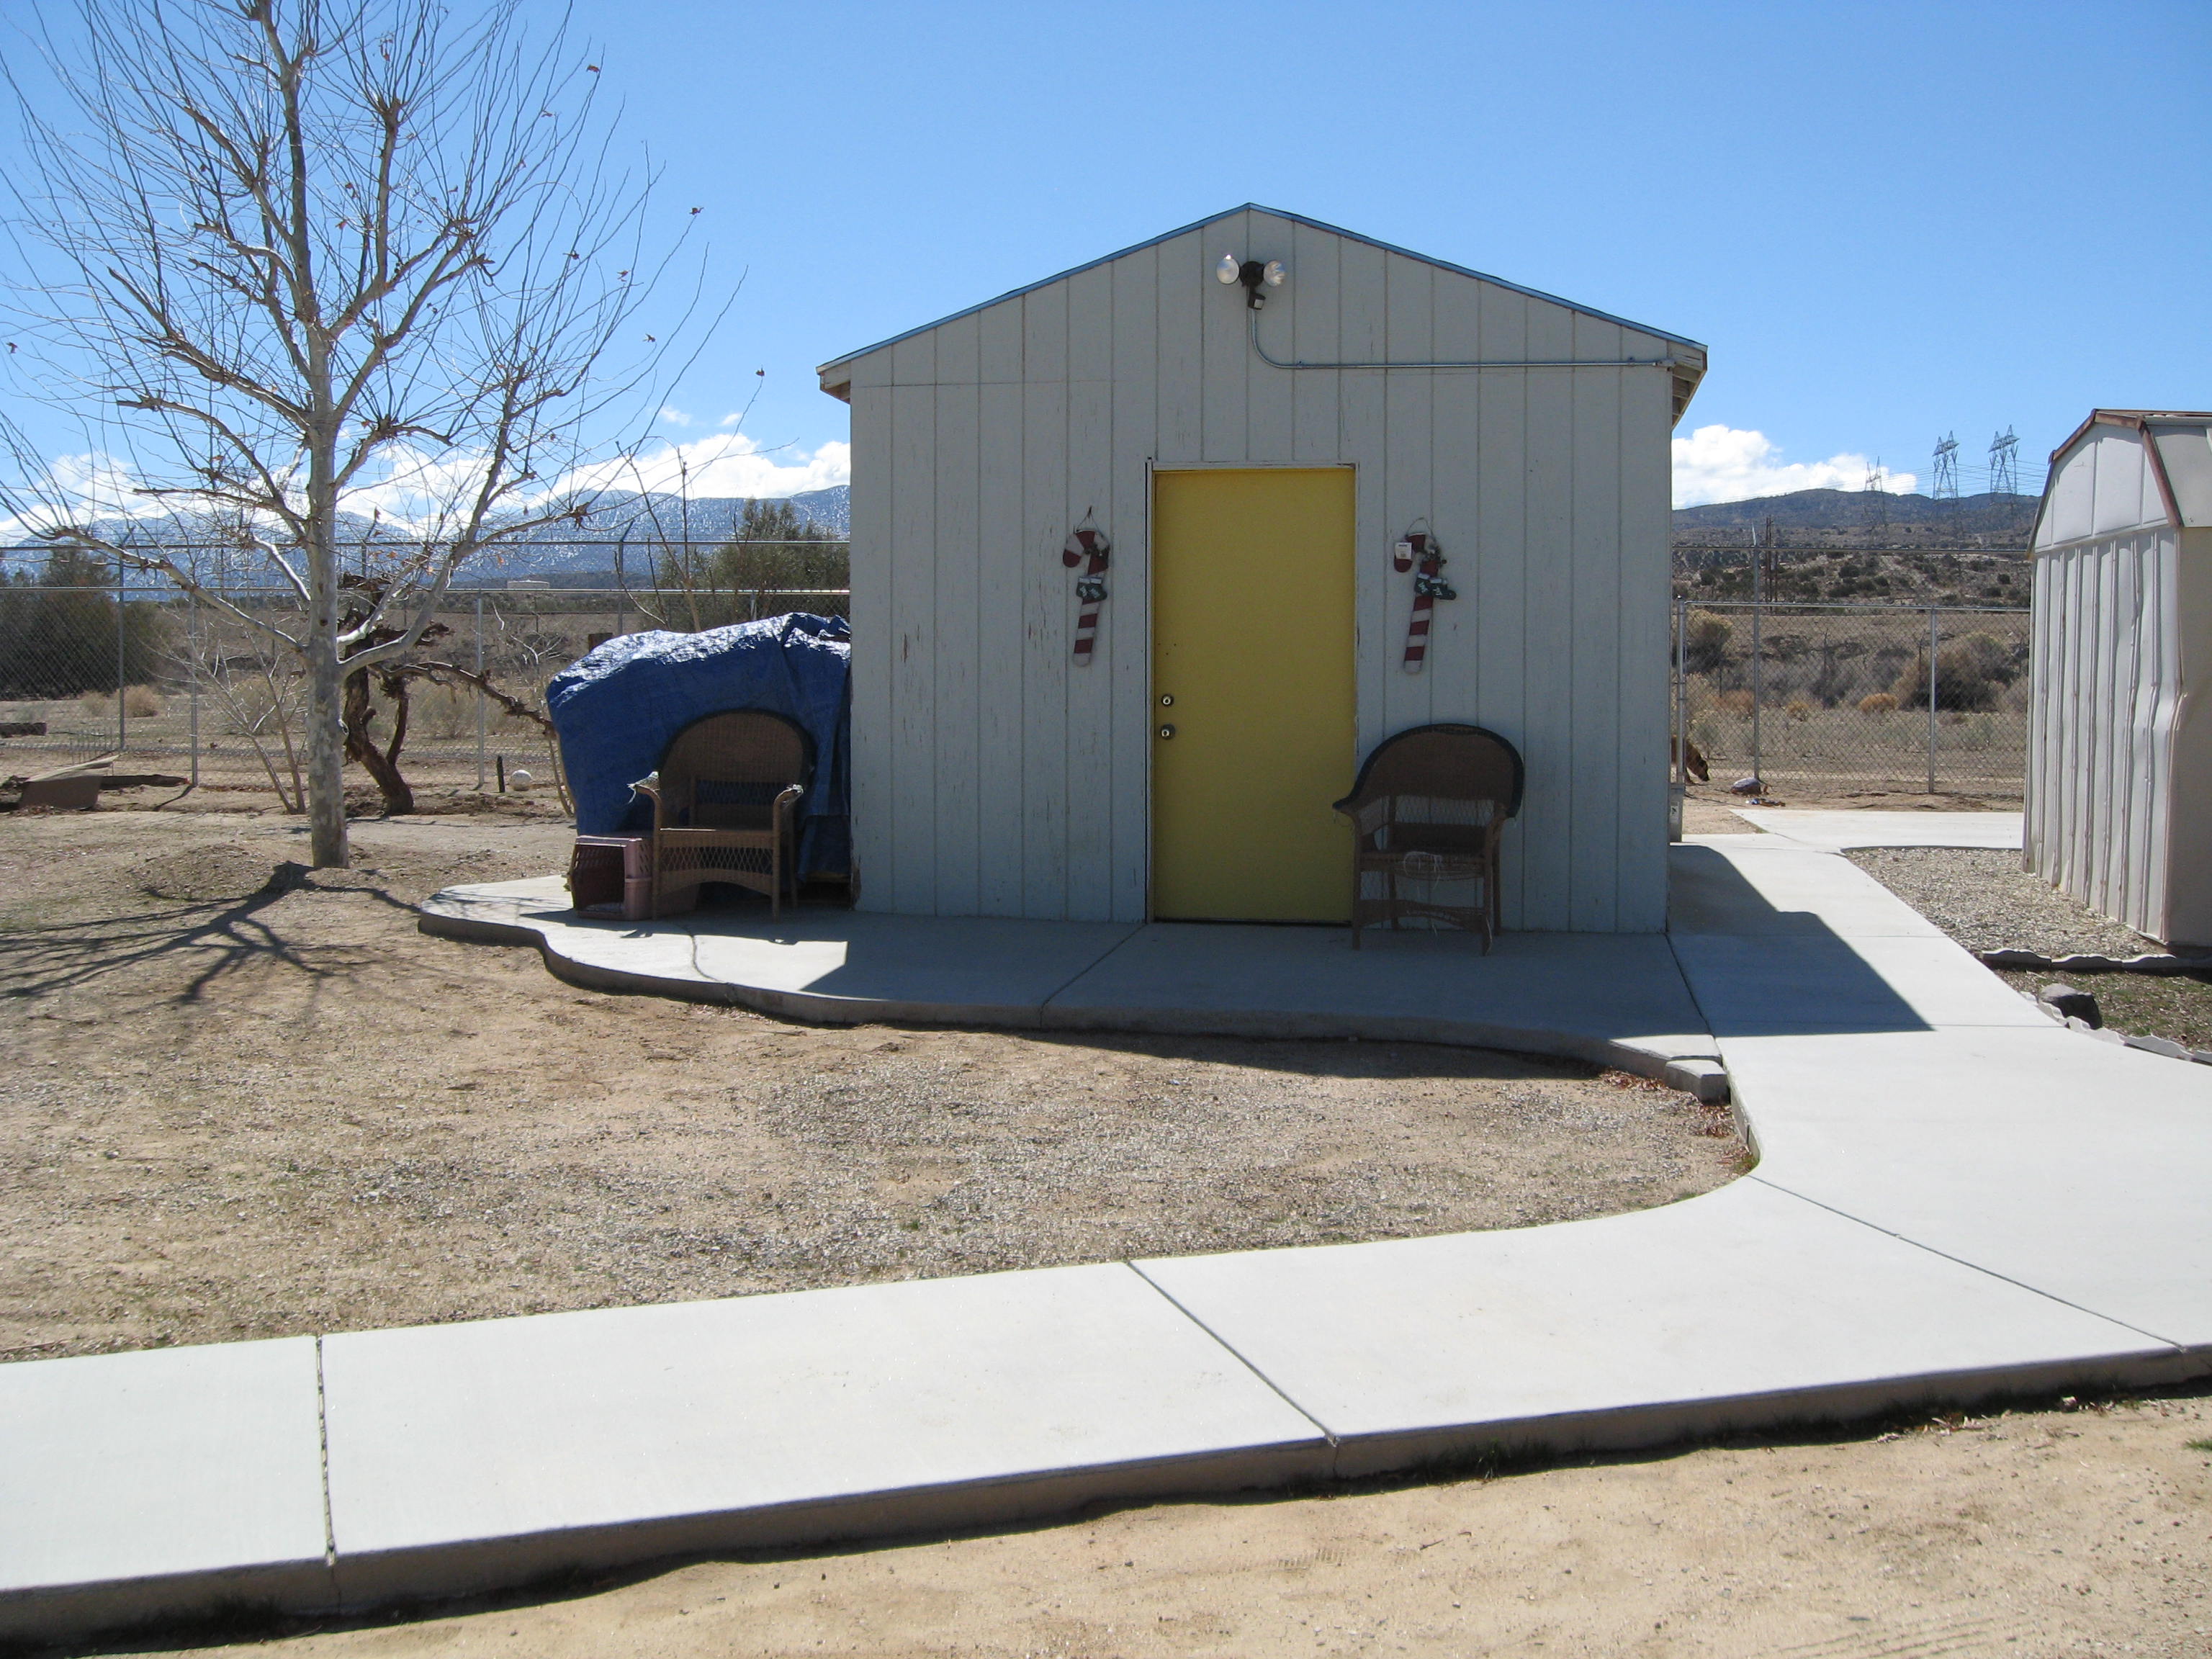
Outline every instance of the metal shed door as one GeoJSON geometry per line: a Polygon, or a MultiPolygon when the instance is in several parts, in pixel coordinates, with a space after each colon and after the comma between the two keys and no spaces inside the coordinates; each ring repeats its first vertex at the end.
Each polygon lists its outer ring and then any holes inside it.
{"type": "Polygon", "coordinates": [[[1330,809],[1354,779],[1353,472],[1337,468],[1165,471],[1156,474],[1152,551],[1153,754],[1152,914],[1164,920],[1341,921],[1349,920],[1351,837],[1347,823],[1330,809]]]}

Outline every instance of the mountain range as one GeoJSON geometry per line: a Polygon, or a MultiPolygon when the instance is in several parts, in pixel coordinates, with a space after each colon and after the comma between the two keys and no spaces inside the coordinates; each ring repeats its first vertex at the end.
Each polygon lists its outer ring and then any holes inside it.
{"type": "MultiPolygon", "coordinates": [[[[1985,495],[1939,501],[1920,495],[1892,495],[1879,501],[1857,490],[1814,489],[1679,509],[1673,513],[1674,543],[1679,547],[1745,545],[1771,525],[1773,540],[1783,546],[2022,548],[2039,504],[2033,496],[1985,495]]],[[[592,583],[614,569],[619,548],[628,568],[642,574],[658,550],[677,540],[714,546],[728,538],[743,519],[744,498],[684,499],[672,495],[624,493],[597,496],[582,524],[565,520],[540,527],[463,574],[465,585],[495,585],[517,578],[592,583]]],[[[834,537],[850,534],[849,486],[839,485],[789,497],[802,522],[834,537]]],[[[206,539],[204,527],[188,517],[103,521],[94,527],[103,536],[118,539],[127,532],[140,542],[186,543],[206,539]]],[[[361,518],[349,518],[343,533],[347,540],[401,541],[405,538],[361,518]]],[[[19,555],[40,550],[27,540],[8,552],[19,555]]]]}

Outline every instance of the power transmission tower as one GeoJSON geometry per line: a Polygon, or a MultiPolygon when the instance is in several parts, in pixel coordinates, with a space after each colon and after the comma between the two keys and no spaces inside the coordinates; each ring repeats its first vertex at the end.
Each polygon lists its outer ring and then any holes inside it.
{"type": "Polygon", "coordinates": [[[2009,425],[2003,433],[1994,435],[1990,448],[1990,490],[1992,495],[2015,495],[2019,494],[2017,464],[2017,437],[2009,425]]]}
{"type": "Polygon", "coordinates": [[[1956,501],[1960,495],[1956,457],[1959,446],[1954,433],[1938,441],[1934,452],[1934,480],[1931,490],[1931,497],[1939,501],[1947,499],[1956,501]]]}
{"type": "Polygon", "coordinates": [[[1878,456],[1869,465],[1863,488],[1866,521],[1870,540],[1877,546],[1886,544],[1888,529],[1888,492],[1887,488],[1885,470],[1878,456]]]}

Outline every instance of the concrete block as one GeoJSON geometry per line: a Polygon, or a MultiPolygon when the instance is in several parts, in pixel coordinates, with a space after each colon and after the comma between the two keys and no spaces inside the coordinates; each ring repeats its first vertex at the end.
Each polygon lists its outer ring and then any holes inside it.
{"type": "Polygon", "coordinates": [[[1218,1490],[1293,1479],[1324,1469],[1327,1448],[1316,1427],[1127,1267],[1106,1265],[341,1335],[325,1343],[331,1502],[346,1605],[520,1581],[550,1571],[744,1545],[778,1545],[1048,1513],[1103,1493],[1218,1490]]]}
{"type": "Polygon", "coordinates": [[[1726,1069],[1717,1060],[1686,1059],[1669,1062],[1661,1073],[1661,1079],[1673,1087],[1689,1092],[1702,1103],[1713,1105],[1728,1102],[1731,1095],[1726,1069]]]}
{"type": "Polygon", "coordinates": [[[0,1638],[58,1638],[238,1603],[311,1612],[331,1606],[334,1590],[325,1559],[315,1341],[303,1337],[0,1365],[0,1638]]]}

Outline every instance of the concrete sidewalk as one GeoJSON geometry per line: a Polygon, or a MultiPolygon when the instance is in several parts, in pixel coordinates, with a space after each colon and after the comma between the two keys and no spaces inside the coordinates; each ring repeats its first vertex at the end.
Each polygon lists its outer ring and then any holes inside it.
{"type": "Polygon", "coordinates": [[[1734,807],[1729,809],[1763,832],[1827,850],[1884,847],[1978,848],[2020,851],[2023,845],[2023,820],[2021,812],[1957,812],[1930,811],[1875,811],[1734,807]]]}
{"type": "MultiPolygon", "coordinates": [[[[2212,1074],[2057,1028],[1837,854],[1748,836],[1677,850],[1674,980],[1631,984],[1578,1036],[1568,956],[1492,956],[1554,986],[1541,1011],[1560,1042],[1650,1040],[1686,986],[1697,1036],[1724,1058],[1762,1157],[1755,1173],[1705,1196],[1651,1211],[1530,1230],[1120,1264],[0,1366],[0,1631],[64,1632],[242,1599],[300,1609],[350,1608],[690,1551],[871,1535],[1051,1512],[1088,1498],[1205,1491],[1395,1468],[1489,1450],[1643,1445],[1728,1426],[1824,1420],[1998,1393],[2156,1385],[2212,1370],[2212,1074]]],[[[1030,978],[977,978],[976,1006],[1051,1018],[1261,1019],[1273,996],[1288,1022],[1402,1018],[1406,988],[1448,970],[1456,988],[1427,1018],[1503,1027],[1512,988],[1474,957],[1379,953],[1370,977],[1331,981],[1288,949],[1278,979],[1242,974],[1237,940],[1121,929],[1119,938],[1041,935],[1030,978]]],[[[653,929],[634,957],[690,994],[721,994],[724,950],[787,966],[778,993],[854,1003],[931,981],[884,944],[794,929],[787,939],[687,946],[653,929]]],[[[551,961],[613,972],[617,942],[563,936],[551,961]]],[[[512,927],[478,909],[446,920],[512,927]]],[[[477,890],[455,908],[512,899],[477,890]]]]}

